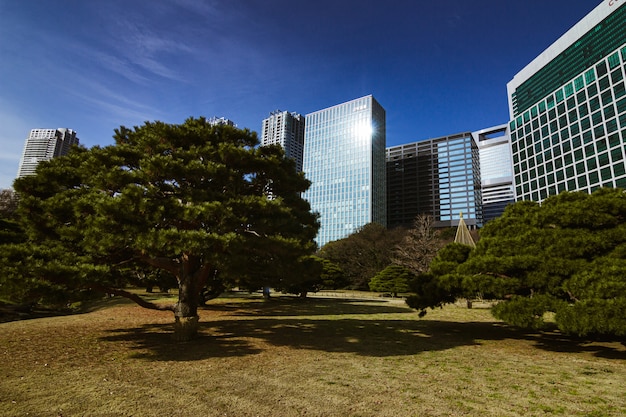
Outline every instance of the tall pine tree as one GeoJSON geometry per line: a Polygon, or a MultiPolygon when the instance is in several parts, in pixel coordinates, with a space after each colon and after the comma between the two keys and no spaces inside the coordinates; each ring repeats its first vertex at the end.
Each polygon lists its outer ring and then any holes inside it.
{"type": "Polygon", "coordinates": [[[147,122],[142,126],[131,129],[122,127],[114,132],[115,145],[90,149],[76,148],[69,155],[40,164],[35,176],[18,179],[14,184],[21,200],[19,211],[22,226],[29,237],[24,249],[20,272],[36,279],[70,287],[92,288],[128,297],[145,307],[173,311],[176,319],[175,334],[180,341],[192,338],[197,333],[199,295],[207,282],[219,276],[230,277],[240,276],[259,285],[270,285],[300,278],[288,272],[314,250],[318,223],[307,202],[300,197],[310,184],[278,146],[260,147],[255,133],[226,126],[212,126],[203,118],[191,118],[179,125],[147,122]],[[153,304],[123,289],[134,270],[139,267],[160,269],[175,276],[178,283],[178,301],[173,305],[153,304]]]}

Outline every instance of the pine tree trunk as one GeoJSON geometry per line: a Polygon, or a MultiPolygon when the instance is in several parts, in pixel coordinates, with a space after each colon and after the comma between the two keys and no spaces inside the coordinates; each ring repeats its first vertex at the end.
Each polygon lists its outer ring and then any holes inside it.
{"type": "Polygon", "coordinates": [[[175,319],[174,336],[174,340],[178,342],[186,342],[192,340],[197,337],[199,316],[187,317],[180,317],[176,316],[175,319]]]}
{"type": "Polygon", "coordinates": [[[194,339],[197,335],[199,325],[198,324],[199,317],[197,311],[199,297],[197,291],[197,287],[191,275],[189,275],[179,278],[179,298],[174,311],[175,315],[174,339],[179,342],[184,342],[194,339]]]}

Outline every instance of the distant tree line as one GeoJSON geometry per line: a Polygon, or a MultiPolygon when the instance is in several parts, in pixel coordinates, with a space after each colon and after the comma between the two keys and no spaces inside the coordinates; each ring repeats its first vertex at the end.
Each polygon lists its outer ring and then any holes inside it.
{"type": "Polygon", "coordinates": [[[452,242],[450,231],[432,229],[432,219],[427,216],[418,216],[413,228],[405,230],[387,230],[374,224],[368,225],[349,237],[326,245],[318,254],[344,272],[347,287],[406,296],[408,305],[418,310],[422,317],[430,309],[463,300],[482,298],[496,301],[492,311],[495,317],[517,327],[541,329],[554,323],[563,333],[585,337],[626,337],[626,191],[602,188],[591,194],[580,192],[565,192],[539,203],[526,201],[510,205],[501,217],[491,221],[482,228],[476,248],[452,242]]]}

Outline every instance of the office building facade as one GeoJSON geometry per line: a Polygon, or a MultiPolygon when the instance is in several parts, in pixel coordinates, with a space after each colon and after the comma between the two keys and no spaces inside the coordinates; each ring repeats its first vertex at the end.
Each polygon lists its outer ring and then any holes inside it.
{"type": "Polygon", "coordinates": [[[270,113],[269,117],[263,120],[261,134],[261,142],[262,146],[277,144],[283,148],[287,157],[292,158],[296,163],[296,167],[298,171],[302,171],[303,167],[304,138],[305,134],[305,117],[299,114],[278,110],[270,113]]]}
{"type": "Polygon", "coordinates": [[[472,133],[479,149],[482,207],[483,222],[487,222],[500,216],[508,205],[515,201],[515,192],[513,184],[513,171],[510,136],[507,124],[491,127],[472,133]]]}
{"type": "Polygon", "coordinates": [[[208,123],[212,126],[218,126],[218,125],[235,127],[237,126],[232,120],[222,117],[217,117],[215,116],[208,119],[208,123]]]}
{"type": "Polygon", "coordinates": [[[67,154],[72,146],[78,144],[79,140],[76,136],[76,132],[71,129],[62,128],[56,129],[32,129],[28,137],[25,142],[23,153],[19,166],[17,176],[18,178],[34,174],[37,166],[41,161],[45,161],[60,156],[67,154]]]}
{"type": "Polygon", "coordinates": [[[510,116],[510,129],[516,199],[539,201],[566,190],[591,192],[600,186],[626,188],[626,161],[624,144],[626,139],[626,1],[605,0],[514,77],[507,85],[510,116]]]}
{"type": "Polygon", "coordinates": [[[316,241],[320,247],[329,242],[346,237],[371,221],[386,226],[386,189],[385,174],[386,124],[385,109],[370,95],[306,115],[303,170],[313,185],[302,195],[310,204],[313,211],[319,213],[321,226],[316,241]]]}
{"type": "Polygon", "coordinates": [[[410,227],[418,214],[433,215],[434,227],[450,227],[457,226],[462,215],[468,227],[473,228],[481,226],[483,222],[482,209],[480,162],[478,146],[471,131],[458,134],[386,148],[386,157],[388,206],[388,227],[410,227]]]}

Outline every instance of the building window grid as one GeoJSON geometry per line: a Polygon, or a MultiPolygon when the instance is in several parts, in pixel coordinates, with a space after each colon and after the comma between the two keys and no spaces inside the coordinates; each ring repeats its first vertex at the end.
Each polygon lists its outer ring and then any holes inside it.
{"type": "MultiPolygon", "coordinates": [[[[512,97],[512,101],[516,114],[521,113],[533,105],[529,101],[541,90],[541,86],[549,85],[550,87],[561,84],[560,77],[564,74],[570,74],[572,70],[586,66],[586,56],[576,52],[582,48],[589,49],[589,53],[596,53],[611,57],[615,52],[614,48],[622,36],[623,30],[619,23],[623,19],[626,8],[621,8],[611,15],[580,39],[566,51],[516,90],[512,97]]],[[[624,49],[622,45],[622,60],[624,55],[624,49]]]]}
{"type": "Polygon", "coordinates": [[[307,150],[304,163],[306,166],[315,162],[316,169],[306,173],[312,184],[304,197],[316,203],[316,210],[320,212],[321,217],[326,219],[319,232],[317,240],[324,243],[352,233],[358,226],[374,221],[372,209],[382,210],[378,201],[381,197],[372,195],[371,185],[372,171],[377,169],[371,166],[371,144],[368,140],[356,148],[351,140],[358,126],[362,123],[375,121],[380,118],[381,125],[380,140],[384,151],[384,110],[370,120],[373,101],[370,104],[369,97],[343,104],[308,115],[307,120],[311,121],[307,128],[307,150]],[[347,142],[350,142],[350,152],[347,151],[347,142]],[[328,143],[329,138],[333,139],[334,143],[328,143]],[[335,182],[329,184],[331,177],[335,182]]]}
{"type": "MultiPolygon", "coordinates": [[[[463,212],[468,222],[473,220],[477,224],[482,224],[482,213],[477,203],[480,199],[480,175],[478,169],[478,148],[469,134],[463,135],[443,138],[409,144],[387,149],[388,169],[393,169],[394,165],[388,164],[395,160],[403,161],[401,164],[419,160],[422,167],[429,167],[423,172],[417,172],[419,185],[415,191],[420,201],[405,202],[404,206],[410,204],[419,212],[432,214],[436,222],[441,222],[449,224],[452,220],[459,218],[459,212],[463,212]]],[[[407,198],[407,194],[403,193],[399,200],[407,198]]],[[[395,206],[389,214],[395,213],[395,206]]]]}
{"type": "MultiPolygon", "coordinates": [[[[535,189],[537,185],[532,183],[533,176],[519,175],[529,169],[525,158],[543,152],[547,157],[542,163],[553,165],[551,171],[557,166],[574,171],[580,178],[578,186],[574,186],[574,181],[569,177],[557,181],[555,185],[551,185],[553,191],[558,191],[584,188],[589,191],[603,185],[615,186],[626,183],[626,175],[622,171],[624,160],[623,144],[626,144],[626,103],[617,100],[626,95],[622,80],[626,74],[626,45],[608,57],[545,98],[510,123],[512,144],[514,171],[518,199],[534,199],[537,195],[535,189]],[[567,139],[571,136],[574,151],[582,145],[580,138],[581,134],[585,142],[595,145],[593,154],[586,158],[584,162],[591,161],[592,169],[577,169],[568,149],[563,152],[563,144],[568,144],[567,139]],[[609,146],[609,152],[603,161],[609,160],[609,167],[600,166],[597,159],[599,154],[607,147],[602,142],[613,133],[614,137],[609,146]],[[562,114],[568,115],[569,127],[558,132],[557,125],[563,126],[562,114]],[[555,142],[538,142],[539,136],[546,138],[549,132],[557,132],[551,139],[555,142]],[[596,71],[603,72],[606,68],[611,75],[605,78],[596,76],[596,71]],[[564,106],[559,112],[558,103],[566,99],[567,113],[564,106]],[[611,180],[607,180],[609,170],[612,174],[611,180]],[[578,116],[585,121],[577,124],[578,116]],[[578,103],[578,113],[573,111],[578,103]],[[590,112],[592,117],[586,117],[590,112]],[[556,107],[557,111],[550,111],[556,107]]],[[[538,190],[540,195],[547,197],[548,184],[538,190]]],[[[552,184],[548,180],[548,173],[544,173],[542,182],[552,184]]],[[[541,163],[538,156],[537,163],[541,163]]]]}

